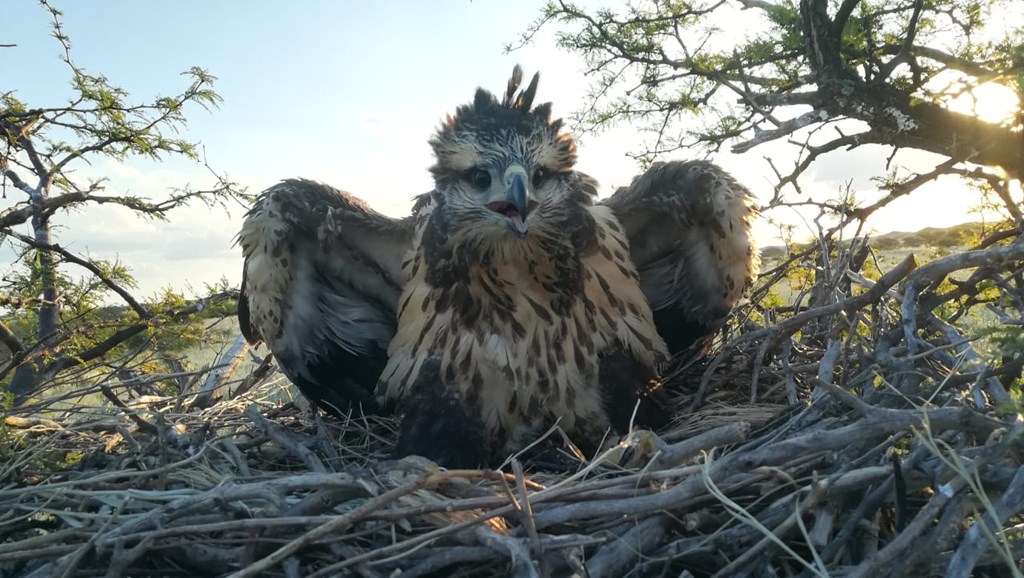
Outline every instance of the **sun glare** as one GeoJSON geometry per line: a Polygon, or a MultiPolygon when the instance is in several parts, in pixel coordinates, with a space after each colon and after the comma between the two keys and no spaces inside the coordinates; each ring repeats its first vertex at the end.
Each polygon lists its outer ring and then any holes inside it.
{"type": "Polygon", "coordinates": [[[948,108],[957,112],[972,115],[985,122],[992,123],[1011,123],[1021,106],[1020,100],[1013,90],[1003,85],[991,81],[980,85],[948,102],[948,108]]]}

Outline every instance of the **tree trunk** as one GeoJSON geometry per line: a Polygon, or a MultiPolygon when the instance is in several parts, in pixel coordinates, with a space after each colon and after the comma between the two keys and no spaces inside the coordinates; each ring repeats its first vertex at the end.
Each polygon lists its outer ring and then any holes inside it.
{"type": "MultiPolygon", "coordinates": [[[[52,252],[44,249],[36,249],[37,254],[42,295],[42,300],[39,307],[38,316],[39,324],[37,338],[41,341],[56,333],[58,326],[58,292],[56,284],[57,277],[56,268],[57,264],[52,252]]],[[[32,219],[32,223],[35,240],[42,246],[48,246],[52,244],[52,237],[48,216],[42,211],[46,195],[41,186],[31,197],[35,208],[32,219]]]]}
{"type": "MultiPolygon", "coordinates": [[[[37,338],[39,342],[44,342],[57,333],[59,321],[56,261],[52,252],[41,248],[35,250],[38,263],[38,271],[41,287],[41,300],[38,310],[38,323],[37,338]]],[[[24,363],[16,369],[9,387],[16,406],[26,402],[45,379],[41,371],[45,364],[45,358],[38,358],[24,363]]],[[[39,186],[29,192],[33,212],[31,221],[35,240],[42,246],[52,246],[52,237],[48,214],[44,212],[46,196],[46,178],[39,186]]]]}

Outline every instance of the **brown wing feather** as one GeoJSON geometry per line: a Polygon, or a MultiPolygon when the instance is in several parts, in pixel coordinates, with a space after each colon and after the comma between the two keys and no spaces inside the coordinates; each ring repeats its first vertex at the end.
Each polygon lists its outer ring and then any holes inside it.
{"type": "Polygon", "coordinates": [[[639,273],[641,286],[653,311],[659,331],[673,353],[684,351],[713,331],[740,300],[759,271],[759,256],[750,229],[755,210],[751,193],[727,173],[712,163],[701,161],[660,163],[633,180],[630,186],[621,188],[602,203],[612,209],[624,227],[630,244],[630,256],[639,273]]]}
{"type": "Polygon", "coordinates": [[[243,333],[250,342],[266,342],[286,374],[307,397],[336,413],[345,412],[353,401],[373,409],[374,386],[386,359],[387,344],[395,333],[397,301],[402,283],[402,262],[412,243],[413,219],[393,219],[375,212],[351,194],[311,181],[292,178],[263,191],[246,217],[238,238],[245,257],[238,319],[243,333]]]}

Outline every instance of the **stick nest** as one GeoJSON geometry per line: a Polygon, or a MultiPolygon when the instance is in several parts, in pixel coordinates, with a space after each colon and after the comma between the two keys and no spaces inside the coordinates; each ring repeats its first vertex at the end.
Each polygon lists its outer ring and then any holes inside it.
{"type": "Polygon", "coordinates": [[[737,310],[703,361],[681,362],[668,381],[680,409],[677,423],[666,433],[634,432],[567,472],[542,471],[513,457],[499,470],[443,470],[421,458],[390,459],[396,423],[383,417],[328,420],[281,399],[288,383],[265,364],[237,380],[224,380],[215,395],[141,396],[130,381],[88,385],[92,402],[72,392],[7,413],[1,433],[6,438],[0,477],[0,570],[2,576],[572,576],[1006,576],[1018,573],[1024,553],[1024,472],[1018,392],[1023,354],[1004,344],[1020,337],[1024,246],[1017,231],[919,267],[911,256],[875,276],[862,272],[871,251],[863,241],[821,244],[790,256],[764,275],[749,304],[737,310]],[[987,322],[973,328],[965,321],[986,316],[987,322]]]}

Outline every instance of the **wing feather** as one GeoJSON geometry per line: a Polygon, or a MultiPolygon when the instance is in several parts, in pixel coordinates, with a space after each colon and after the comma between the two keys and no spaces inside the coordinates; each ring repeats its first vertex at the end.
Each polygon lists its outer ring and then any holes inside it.
{"type": "Polygon", "coordinates": [[[641,286],[653,311],[658,329],[673,354],[684,351],[716,329],[748,289],[759,270],[759,256],[750,229],[755,210],[751,193],[721,168],[705,160],[657,164],[603,202],[614,211],[623,226],[630,245],[630,256],[639,273],[641,286]]]}
{"type": "Polygon", "coordinates": [[[243,278],[239,309],[240,328],[250,343],[266,342],[286,375],[308,398],[334,413],[344,413],[352,403],[362,403],[365,409],[377,409],[373,396],[376,381],[386,362],[387,346],[395,332],[397,303],[403,280],[402,263],[412,244],[413,219],[394,219],[375,212],[356,197],[323,184],[292,178],[263,191],[246,217],[238,238],[244,254],[243,278]]]}
{"type": "Polygon", "coordinates": [[[667,360],[667,348],[656,327],[646,296],[637,284],[638,274],[626,251],[629,244],[610,207],[596,206],[590,209],[597,225],[596,250],[582,260],[589,273],[585,289],[586,296],[608,325],[604,330],[608,338],[598,352],[598,371],[597,382],[603,398],[603,406],[613,429],[621,434],[628,433],[631,425],[659,429],[668,424],[670,416],[670,404],[659,380],[660,371],[667,360]]]}

